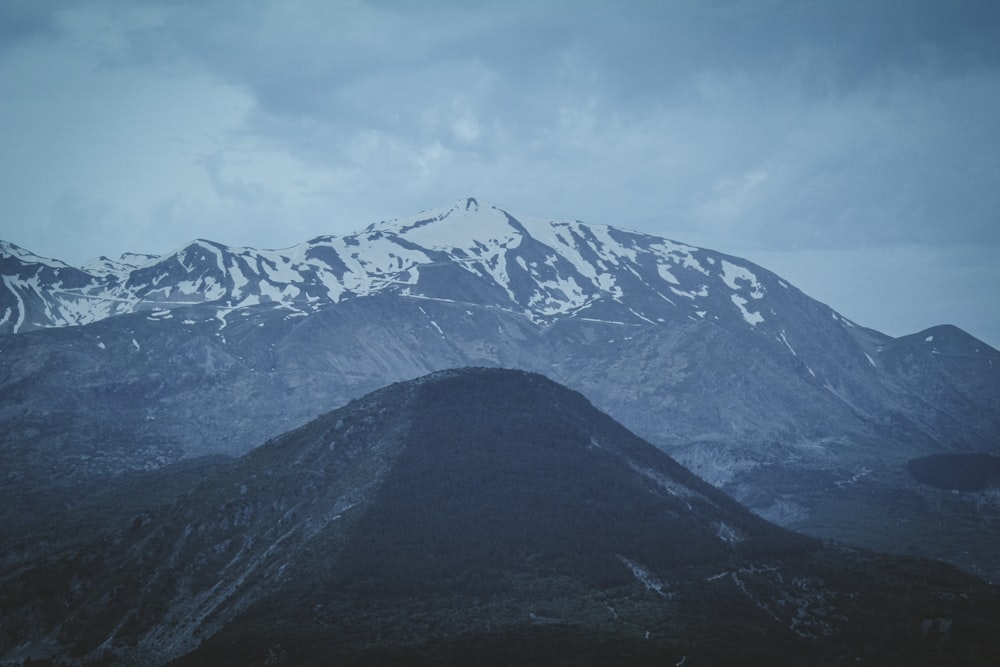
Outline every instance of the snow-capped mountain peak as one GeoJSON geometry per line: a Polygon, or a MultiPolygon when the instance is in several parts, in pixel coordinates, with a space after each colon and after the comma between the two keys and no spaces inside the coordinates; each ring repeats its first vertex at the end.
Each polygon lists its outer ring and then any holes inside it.
{"type": "Polygon", "coordinates": [[[116,260],[103,255],[85,262],[79,268],[89,274],[100,277],[116,276],[120,279],[125,279],[131,271],[154,262],[160,258],[156,255],[137,253],[124,253],[116,260]]]}
{"type": "MultiPolygon", "coordinates": [[[[14,258],[25,264],[35,264],[57,269],[60,268],[69,268],[69,265],[58,260],[42,257],[11,242],[0,240],[0,259],[14,258]]],[[[4,276],[7,273],[5,269],[4,276]]]]}
{"type": "Polygon", "coordinates": [[[9,244],[3,246],[6,268],[0,307],[9,309],[2,331],[17,332],[38,328],[84,324],[122,313],[196,305],[214,305],[220,312],[263,304],[304,312],[346,299],[384,292],[412,298],[429,298],[494,307],[522,315],[536,323],[550,323],[563,317],[584,317],[632,326],[708,318],[764,330],[775,307],[772,297],[790,289],[782,280],[749,262],[669,240],[602,225],[518,216],[470,196],[446,207],[372,224],[356,234],[325,236],[281,250],[230,247],[201,238],[163,256],[127,255],[118,260],[99,258],[78,269],[51,262],[46,266],[76,273],[72,284],[39,274],[26,281],[23,266],[36,256],[9,244]]]}

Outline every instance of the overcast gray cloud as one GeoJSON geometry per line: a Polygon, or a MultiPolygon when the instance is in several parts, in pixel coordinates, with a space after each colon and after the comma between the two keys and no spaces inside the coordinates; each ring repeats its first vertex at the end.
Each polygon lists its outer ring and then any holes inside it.
{"type": "Polygon", "coordinates": [[[197,236],[257,247],[286,246],[320,234],[345,233],[379,218],[404,215],[473,194],[519,213],[618,225],[734,252],[762,262],[853,319],[896,335],[948,320],[1000,345],[1000,261],[1000,24],[996,2],[745,0],[650,2],[287,1],[278,3],[113,1],[39,3],[16,0],[0,4],[0,194],[4,209],[0,237],[70,262],[128,251],[165,252],[197,236]],[[900,306],[887,314],[886,297],[900,306]]]}

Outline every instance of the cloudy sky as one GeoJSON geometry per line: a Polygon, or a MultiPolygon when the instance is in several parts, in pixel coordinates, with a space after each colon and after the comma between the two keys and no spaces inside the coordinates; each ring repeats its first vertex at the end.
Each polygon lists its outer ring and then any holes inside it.
{"type": "Polygon", "coordinates": [[[1,1],[0,18],[0,238],[77,265],[92,257],[132,251],[164,253],[200,236],[233,245],[276,248],[476,196],[515,213],[615,225],[729,252],[759,262],[859,323],[899,336],[939,323],[954,323],[1000,348],[1000,4],[993,0],[523,0],[284,0],[280,2],[193,0],[1,1]]]}

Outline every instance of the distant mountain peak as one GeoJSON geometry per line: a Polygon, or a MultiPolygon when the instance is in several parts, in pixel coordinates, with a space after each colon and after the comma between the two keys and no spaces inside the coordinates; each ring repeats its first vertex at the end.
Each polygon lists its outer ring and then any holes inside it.
{"type": "Polygon", "coordinates": [[[11,242],[0,240],[0,259],[5,256],[17,259],[27,264],[38,264],[54,268],[71,268],[68,264],[59,260],[43,257],[36,254],[11,242]]]}
{"type": "Polygon", "coordinates": [[[150,254],[134,253],[123,253],[117,260],[102,256],[87,261],[79,267],[83,272],[102,278],[115,277],[121,280],[125,280],[130,272],[140,267],[155,262],[160,256],[150,254]]]}
{"type": "Polygon", "coordinates": [[[509,228],[511,216],[496,206],[480,203],[476,198],[468,197],[447,206],[423,211],[416,215],[390,219],[369,225],[365,231],[369,233],[392,233],[429,247],[440,249],[465,248],[479,241],[498,238],[514,239],[514,235],[509,228]]]}

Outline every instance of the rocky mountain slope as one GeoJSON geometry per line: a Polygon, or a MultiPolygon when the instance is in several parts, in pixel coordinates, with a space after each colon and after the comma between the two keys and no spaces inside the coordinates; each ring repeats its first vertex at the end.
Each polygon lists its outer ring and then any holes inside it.
{"type": "Polygon", "coordinates": [[[537,375],[493,368],[444,372],[379,390],[298,428],[217,469],[173,502],[140,514],[109,537],[0,573],[0,662],[14,665],[30,657],[65,664],[554,664],[677,664],[857,664],[985,664],[1000,648],[1000,598],[992,587],[937,563],[832,549],[763,521],[594,408],[580,395],[537,375]]]}
{"type": "Polygon", "coordinates": [[[1000,505],[990,493],[957,497],[919,484],[905,471],[908,460],[939,453],[1000,453],[1000,353],[954,327],[942,326],[896,340],[851,322],[759,266],[712,251],[609,227],[525,218],[468,198],[441,210],[376,224],[348,237],[322,237],[285,250],[262,251],[199,241],[161,257],[132,256],[74,268],[5,243],[0,249],[0,383],[0,457],[5,477],[0,525],[34,523],[47,509],[87,504],[95,484],[203,455],[241,455],[254,443],[305,422],[335,405],[389,383],[447,368],[475,365],[537,370],[589,395],[600,408],[765,516],[825,537],[942,557],[984,574],[1000,574],[987,528],[1000,526],[1000,505]]]}

